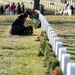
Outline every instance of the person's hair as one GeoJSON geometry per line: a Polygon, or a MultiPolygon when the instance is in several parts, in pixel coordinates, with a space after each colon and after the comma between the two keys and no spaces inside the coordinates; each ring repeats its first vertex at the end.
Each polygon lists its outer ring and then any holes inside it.
{"type": "Polygon", "coordinates": [[[28,16],[29,15],[25,12],[26,13],[23,13],[24,18],[27,18],[28,16]]]}
{"type": "Polygon", "coordinates": [[[13,2],[12,4],[14,5],[16,3],[13,2]]]}
{"type": "Polygon", "coordinates": [[[28,14],[25,12],[18,17],[18,18],[22,18],[23,19],[28,17],[28,14]]]}
{"type": "Polygon", "coordinates": [[[22,2],[21,4],[23,5],[25,3],[22,2]]]}
{"type": "Polygon", "coordinates": [[[20,5],[19,1],[18,4],[19,5],[20,5]]]}
{"type": "Polygon", "coordinates": [[[31,10],[26,10],[26,12],[29,16],[31,12],[31,10]]]}

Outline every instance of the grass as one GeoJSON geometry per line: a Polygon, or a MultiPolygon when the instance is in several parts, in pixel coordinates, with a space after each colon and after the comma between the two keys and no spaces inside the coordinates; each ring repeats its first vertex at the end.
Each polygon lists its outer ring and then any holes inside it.
{"type": "Polygon", "coordinates": [[[66,16],[58,15],[54,16],[53,15],[49,16],[46,16],[46,18],[51,25],[54,30],[60,39],[60,40],[63,44],[64,45],[62,46],[67,48],[67,53],[71,54],[71,61],[74,62],[75,62],[75,55],[74,57],[75,53],[75,16],[74,15],[70,17],[71,16],[66,16]]]}
{"type": "MultiPolygon", "coordinates": [[[[5,16],[0,16],[0,75],[45,75],[46,69],[47,68],[43,67],[43,62],[42,58],[44,57],[38,57],[39,42],[36,42],[35,40],[38,34],[39,35],[41,31],[40,27],[39,29],[34,29],[34,33],[31,35],[26,36],[10,35],[9,32],[11,25],[13,21],[17,16],[17,15],[15,16],[7,16],[9,17],[5,16]]],[[[30,19],[28,18],[25,24],[26,25],[34,25],[30,19]]]]}
{"type": "MultiPolygon", "coordinates": [[[[9,34],[9,30],[13,21],[17,16],[18,15],[14,16],[8,16],[8,17],[4,15],[5,16],[0,16],[0,61],[1,59],[0,64],[0,75],[45,75],[46,71],[46,69],[47,68],[43,67],[43,62],[42,57],[38,57],[39,42],[37,42],[35,41],[36,37],[40,34],[41,30],[40,28],[36,29],[34,29],[34,31],[33,35],[27,36],[23,36],[11,35],[9,34]]],[[[67,53],[71,54],[71,62],[75,62],[75,55],[74,57],[75,53],[75,17],[74,15],[70,17],[71,16],[54,15],[56,16],[52,15],[45,15],[45,17],[51,25],[63,44],[64,45],[62,46],[67,48],[67,53]]],[[[30,19],[28,18],[25,24],[26,25],[34,25],[30,19]]]]}

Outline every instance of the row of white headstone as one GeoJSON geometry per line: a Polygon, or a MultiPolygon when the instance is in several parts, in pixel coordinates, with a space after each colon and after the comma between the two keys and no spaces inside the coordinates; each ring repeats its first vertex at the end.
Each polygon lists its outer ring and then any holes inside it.
{"type": "Polygon", "coordinates": [[[62,71],[63,75],[75,75],[75,63],[74,63],[70,61],[71,59],[70,53],[69,55],[66,51],[66,49],[67,48],[63,47],[63,43],[59,41],[61,40],[59,38],[51,26],[42,14],[38,11],[37,11],[39,14],[39,18],[41,22],[41,29],[46,31],[49,41],[52,47],[52,49],[54,52],[56,56],[56,57],[58,60],[60,64],[60,67],[62,71]]]}

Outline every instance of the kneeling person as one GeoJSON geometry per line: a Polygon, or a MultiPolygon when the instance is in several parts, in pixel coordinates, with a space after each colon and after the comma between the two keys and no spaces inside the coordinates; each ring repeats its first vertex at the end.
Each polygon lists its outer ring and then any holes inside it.
{"type": "Polygon", "coordinates": [[[10,32],[10,34],[14,35],[18,35],[31,34],[33,33],[33,27],[32,26],[26,27],[24,26],[24,22],[25,22],[27,17],[28,17],[27,13],[24,13],[19,16],[18,17],[12,24],[10,32]],[[30,31],[29,29],[30,27],[30,31]]]}

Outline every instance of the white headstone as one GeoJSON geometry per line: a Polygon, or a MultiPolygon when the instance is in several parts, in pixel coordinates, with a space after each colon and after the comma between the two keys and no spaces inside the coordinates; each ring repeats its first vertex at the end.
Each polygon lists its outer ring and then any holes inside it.
{"type": "Polygon", "coordinates": [[[57,34],[55,33],[53,33],[51,37],[52,42],[52,46],[53,48],[54,39],[52,38],[57,37],[57,34]]]}
{"type": "Polygon", "coordinates": [[[44,29],[46,32],[46,20],[44,18],[44,29]]]}
{"type": "Polygon", "coordinates": [[[58,58],[60,65],[61,68],[61,59],[62,61],[61,57],[62,59],[62,54],[66,54],[66,48],[62,47],[63,48],[59,48],[59,56],[58,58]]]}
{"type": "Polygon", "coordinates": [[[42,16],[41,21],[41,29],[44,30],[44,20],[42,16]]]}
{"type": "Polygon", "coordinates": [[[67,66],[67,75],[75,75],[75,63],[68,63],[67,66]]]}
{"type": "Polygon", "coordinates": [[[56,42],[60,40],[59,39],[58,37],[54,37],[53,40],[53,51],[56,52],[56,42]]]}
{"type": "Polygon", "coordinates": [[[62,54],[61,67],[63,74],[63,75],[67,75],[67,65],[70,61],[70,54],[62,54]]]}
{"type": "Polygon", "coordinates": [[[56,42],[56,50],[55,54],[58,59],[59,57],[59,48],[63,47],[62,46],[62,42],[56,42]]]}
{"type": "Polygon", "coordinates": [[[48,37],[48,28],[50,28],[50,24],[47,24],[46,27],[46,31],[48,37]]]}
{"type": "Polygon", "coordinates": [[[46,29],[47,31],[47,26],[50,25],[46,19],[45,20],[45,30],[47,33],[46,29]]]}
{"type": "Polygon", "coordinates": [[[55,33],[55,31],[50,31],[50,36],[49,41],[51,44],[52,46],[52,39],[51,38],[53,33],[55,33]]]}
{"type": "Polygon", "coordinates": [[[48,27],[48,40],[50,37],[50,31],[53,31],[53,29],[50,25],[50,27],[48,27]]]}
{"type": "Polygon", "coordinates": [[[41,16],[42,18],[41,22],[42,20],[42,30],[45,30],[45,20],[44,16],[41,16]]]}

